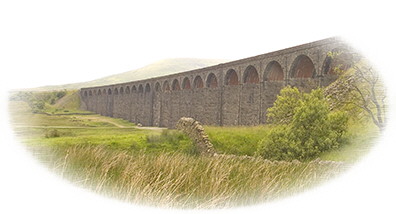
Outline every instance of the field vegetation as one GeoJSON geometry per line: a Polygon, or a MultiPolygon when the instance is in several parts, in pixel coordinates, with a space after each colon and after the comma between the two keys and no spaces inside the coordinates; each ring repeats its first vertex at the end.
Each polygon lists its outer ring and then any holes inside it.
{"type": "Polygon", "coordinates": [[[219,208],[254,204],[290,195],[303,191],[337,175],[346,169],[368,152],[380,130],[364,111],[352,105],[333,105],[331,99],[327,99],[326,89],[320,89],[307,93],[303,93],[294,88],[287,87],[280,94],[277,101],[269,111],[268,117],[273,124],[250,127],[221,127],[205,126],[205,130],[218,155],[212,157],[199,155],[193,142],[183,133],[177,130],[157,128],[147,129],[121,119],[110,118],[84,111],[79,109],[80,102],[78,92],[72,91],[30,93],[26,92],[12,94],[10,104],[11,122],[19,139],[38,159],[63,177],[76,184],[102,194],[130,202],[158,206],[185,208],[219,208]]]}

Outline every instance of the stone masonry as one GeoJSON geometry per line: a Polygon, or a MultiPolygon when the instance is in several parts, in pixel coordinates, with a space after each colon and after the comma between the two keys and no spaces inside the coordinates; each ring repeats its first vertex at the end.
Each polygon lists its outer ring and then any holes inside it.
{"type": "Polygon", "coordinates": [[[266,122],[266,110],[273,105],[280,90],[287,85],[295,86],[304,91],[308,91],[316,86],[327,86],[337,78],[334,69],[338,66],[340,61],[328,56],[329,52],[339,52],[345,68],[353,55],[351,48],[346,44],[337,38],[330,38],[256,56],[213,66],[155,78],[119,84],[85,88],[81,88],[82,105],[88,110],[102,115],[126,119],[135,123],[140,123],[145,126],[175,127],[178,120],[183,117],[191,117],[206,125],[229,126],[248,126],[261,124],[266,122]]]}

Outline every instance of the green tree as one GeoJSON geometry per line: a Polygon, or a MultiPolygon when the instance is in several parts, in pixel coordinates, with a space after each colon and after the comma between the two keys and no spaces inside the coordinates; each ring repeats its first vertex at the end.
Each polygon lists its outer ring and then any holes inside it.
{"type": "Polygon", "coordinates": [[[297,108],[297,107],[301,105],[301,103],[303,95],[298,89],[293,87],[287,86],[281,90],[279,95],[278,95],[276,100],[274,103],[273,107],[269,108],[268,107],[267,114],[268,121],[269,123],[280,124],[288,124],[291,122],[297,108]]]}
{"type": "MultiPolygon", "coordinates": [[[[385,88],[379,74],[366,59],[359,57],[353,57],[350,67],[344,67],[337,72],[340,76],[336,81],[326,88],[324,93],[330,103],[332,109],[347,109],[351,112],[354,113],[363,111],[381,131],[385,128],[386,120],[386,95],[385,88]]],[[[338,54],[330,54],[331,57],[336,58],[340,55],[338,54]]]]}
{"type": "MultiPolygon", "coordinates": [[[[291,160],[295,159],[302,160],[307,160],[318,157],[321,153],[338,147],[345,142],[344,135],[346,131],[348,118],[344,112],[337,111],[331,112],[328,104],[323,94],[322,89],[311,90],[311,93],[300,93],[301,97],[294,108],[289,110],[294,114],[283,114],[287,118],[291,117],[290,123],[286,124],[284,123],[273,128],[268,135],[268,137],[262,140],[262,144],[259,153],[265,158],[275,160],[291,160]]],[[[284,100],[289,98],[289,96],[283,97],[282,92],[278,99],[284,100]]],[[[277,108],[283,110],[282,106],[277,105],[272,111],[277,112],[277,108]]],[[[284,90],[290,91],[290,87],[284,90]]],[[[279,117],[280,121],[286,121],[279,117]]],[[[288,104],[290,102],[283,102],[288,104]]]]}

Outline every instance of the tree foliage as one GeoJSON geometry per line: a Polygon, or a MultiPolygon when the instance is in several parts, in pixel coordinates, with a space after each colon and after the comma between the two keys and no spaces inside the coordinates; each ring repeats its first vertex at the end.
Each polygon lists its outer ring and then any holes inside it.
{"type": "MultiPolygon", "coordinates": [[[[355,57],[351,67],[346,70],[339,70],[340,76],[333,84],[326,88],[325,94],[329,101],[332,109],[347,109],[351,112],[360,112],[361,109],[381,131],[385,128],[386,120],[386,97],[385,88],[378,72],[370,65],[368,61],[360,57],[355,57]]],[[[333,56],[337,58],[337,55],[333,56]]]]}
{"type": "Polygon", "coordinates": [[[318,157],[320,153],[336,148],[345,142],[344,135],[347,129],[348,116],[342,111],[331,112],[328,104],[321,89],[314,90],[309,93],[302,93],[295,89],[287,87],[279,95],[276,103],[279,104],[271,108],[271,114],[277,115],[276,120],[278,125],[271,130],[267,138],[263,139],[259,152],[264,158],[274,160],[291,160],[295,159],[302,160],[308,160],[318,157]],[[293,101],[295,105],[290,105],[291,103],[286,100],[293,101]],[[296,98],[299,93],[299,99],[296,98]]]}
{"type": "Polygon", "coordinates": [[[303,96],[301,92],[296,88],[293,88],[289,86],[287,86],[281,90],[273,106],[267,110],[267,114],[268,122],[278,124],[286,124],[290,123],[296,110],[299,105],[301,105],[301,101],[303,96]]]}
{"type": "Polygon", "coordinates": [[[66,95],[68,91],[64,90],[59,91],[39,92],[24,91],[21,91],[13,93],[10,97],[10,100],[19,101],[23,101],[28,103],[34,113],[38,113],[43,111],[45,109],[46,103],[53,105],[54,104],[60,99],[66,95]]]}

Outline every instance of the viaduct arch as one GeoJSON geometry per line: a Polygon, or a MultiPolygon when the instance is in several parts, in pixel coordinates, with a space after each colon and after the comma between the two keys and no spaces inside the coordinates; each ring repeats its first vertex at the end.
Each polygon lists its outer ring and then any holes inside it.
{"type": "Polygon", "coordinates": [[[192,117],[204,124],[211,125],[231,126],[242,125],[255,125],[266,122],[266,110],[273,105],[277,95],[282,88],[289,85],[308,91],[315,87],[328,85],[337,78],[337,70],[350,67],[353,57],[352,50],[347,44],[336,38],[331,38],[322,40],[239,60],[208,67],[160,77],[120,84],[94,87],[81,89],[80,95],[84,104],[88,110],[104,115],[121,118],[147,126],[153,126],[174,127],[180,117],[192,117]],[[337,58],[329,57],[328,52],[337,53],[337,58]]]}

